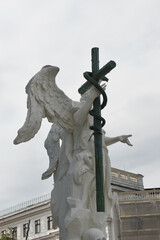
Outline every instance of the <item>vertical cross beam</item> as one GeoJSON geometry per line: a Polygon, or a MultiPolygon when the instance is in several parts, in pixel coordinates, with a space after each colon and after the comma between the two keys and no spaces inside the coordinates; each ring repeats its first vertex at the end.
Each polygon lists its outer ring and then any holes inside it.
{"type": "Polygon", "coordinates": [[[103,96],[103,102],[101,105],[100,97],[96,98],[93,104],[93,110],[90,111],[90,115],[94,116],[94,126],[91,127],[92,130],[94,130],[94,136],[95,154],[95,158],[96,186],[96,196],[97,208],[97,212],[103,212],[105,211],[105,207],[104,186],[104,179],[103,162],[102,141],[102,126],[104,126],[105,122],[105,121],[101,116],[101,109],[103,109],[106,105],[107,101],[107,97],[105,93],[101,88],[98,83],[100,79],[105,81],[109,80],[104,76],[108,73],[116,66],[116,64],[113,60],[109,62],[100,69],[99,68],[99,49],[97,48],[92,48],[92,72],[86,72],[82,75],[88,80],[78,89],[79,94],[83,94],[93,85],[99,89],[103,96]]]}
{"type": "MultiPolygon", "coordinates": [[[[94,137],[95,153],[95,161],[96,181],[96,191],[97,211],[99,212],[104,212],[105,210],[104,191],[104,183],[103,164],[102,144],[102,137],[101,124],[101,120],[95,117],[94,118],[94,128],[96,129],[94,133],[94,137]]],[[[92,77],[94,78],[98,72],[99,70],[99,49],[97,48],[92,48],[92,77]]],[[[93,106],[93,110],[96,116],[101,116],[100,97],[99,95],[94,101],[93,106]]]]}

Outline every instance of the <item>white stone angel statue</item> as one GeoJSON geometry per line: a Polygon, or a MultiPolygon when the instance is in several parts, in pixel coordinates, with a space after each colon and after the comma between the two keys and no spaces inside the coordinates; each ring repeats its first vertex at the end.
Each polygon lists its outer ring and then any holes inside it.
{"type": "MultiPolygon", "coordinates": [[[[105,197],[106,213],[97,213],[95,201],[95,172],[94,149],[91,126],[93,120],[89,113],[95,98],[101,94],[94,86],[84,94],[79,102],[73,101],[65,95],[63,91],[58,88],[55,82],[55,78],[59,70],[58,67],[47,65],[42,68],[30,81],[26,87],[26,92],[28,95],[27,106],[28,110],[26,120],[22,128],[18,131],[18,135],[14,141],[15,144],[28,141],[33,138],[40,128],[42,119],[46,117],[53,124],[45,143],[50,162],[49,167],[42,175],[42,179],[46,179],[54,173],[54,188],[51,195],[51,207],[53,218],[53,224],[54,228],[59,227],[60,231],[60,240],[80,240],[85,239],[90,233],[90,229],[97,229],[97,234],[101,231],[103,236],[106,236],[105,230],[106,224],[106,215],[109,216],[112,204],[111,179],[110,159],[109,161],[107,146],[119,141],[131,145],[128,138],[132,135],[123,135],[119,137],[111,138],[106,137],[103,131],[103,156],[104,168],[105,190],[105,197]],[[60,138],[62,142],[60,147],[60,138]]],[[[102,84],[102,88],[105,89],[105,84],[102,84]]]]}

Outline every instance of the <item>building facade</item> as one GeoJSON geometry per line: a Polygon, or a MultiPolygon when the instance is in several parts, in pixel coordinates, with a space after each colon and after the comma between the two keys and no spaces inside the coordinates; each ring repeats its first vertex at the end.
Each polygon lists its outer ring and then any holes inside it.
{"type": "MultiPolygon", "coordinates": [[[[2,234],[6,232],[11,227],[13,237],[19,240],[25,240],[27,235],[29,240],[34,239],[50,239],[55,240],[59,239],[59,233],[58,229],[54,230],[52,227],[52,219],[50,207],[50,194],[48,194],[32,200],[15,206],[4,210],[0,212],[0,233],[2,234]]],[[[120,194],[126,193],[129,191],[137,191],[144,190],[143,183],[143,176],[140,174],[136,174],[121,170],[120,169],[112,168],[112,188],[114,199],[113,204],[112,215],[110,218],[106,218],[107,224],[106,233],[107,231],[107,240],[116,240],[121,239],[122,233],[124,230],[123,225],[122,204],[122,200],[119,201],[120,194]],[[122,220],[122,228],[120,223],[122,220]]]]}
{"type": "Polygon", "coordinates": [[[160,238],[160,189],[151,189],[153,190],[148,190],[128,192],[124,192],[119,194],[119,198],[120,220],[120,225],[121,239],[124,240],[135,240],[133,239],[142,240],[159,240],[160,238]]]}

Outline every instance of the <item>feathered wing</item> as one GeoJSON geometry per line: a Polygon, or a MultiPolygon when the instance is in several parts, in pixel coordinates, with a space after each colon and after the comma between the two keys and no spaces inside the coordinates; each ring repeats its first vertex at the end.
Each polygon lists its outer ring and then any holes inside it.
{"type": "Polygon", "coordinates": [[[23,126],[19,129],[18,134],[15,140],[14,139],[14,144],[19,144],[19,143],[28,141],[33,138],[40,128],[42,120],[42,118],[47,117],[48,121],[57,124],[63,128],[67,129],[72,132],[73,130],[73,104],[72,100],[65,95],[63,91],[58,88],[55,82],[55,78],[59,70],[58,67],[49,66],[45,66],[31,79],[26,87],[26,92],[28,95],[27,106],[28,110],[26,120],[23,126]]]}
{"type": "Polygon", "coordinates": [[[27,94],[28,94],[27,105],[28,110],[27,112],[27,116],[24,125],[18,130],[18,134],[14,141],[14,144],[19,144],[19,143],[28,141],[32,138],[33,138],[40,128],[43,116],[44,116],[44,108],[36,101],[35,97],[32,92],[29,91],[27,94]]]}

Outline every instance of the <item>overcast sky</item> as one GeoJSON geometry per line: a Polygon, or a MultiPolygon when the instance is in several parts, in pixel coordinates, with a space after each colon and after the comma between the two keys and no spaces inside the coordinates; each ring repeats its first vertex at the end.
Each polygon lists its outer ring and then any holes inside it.
{"type": "Polygon", "coordinates": [[[0,210],[50,192],[52,188],[52,179],[41,181],[41,174],[48,168],[48,157],[43,146],[51,124],[44,120],[41,128],[35,138],[28,142],[18,145],[13,145],[13,141],[17,134],[17,130],[23,125],[26,115],[26,100],[25,87],[30,78],[46,64],[55,65],[61,68],[57,78],[57,84],[72,100],[79,100],[78,88],[84,83],[83,72],[91,70],[91,47],[98,47],[100,54],[100,67],[113,59],[118,66],[108,75],[109,80],[106,91],[108,98],[108,103],[102,114],[108,123],[104,127],[108,136],[115,136],[123,134],[132,134],[133,148],[121,143],[110,147],[109,150],[112,166],[121,169],[144,175],[144,188],[160,187],[160,149],[159,145],[160,139],[160,81],[159,77],[160,55],[160,0],[154,0],[48,0],[0,0],[0,7],[0,113],[0,210]]]}

